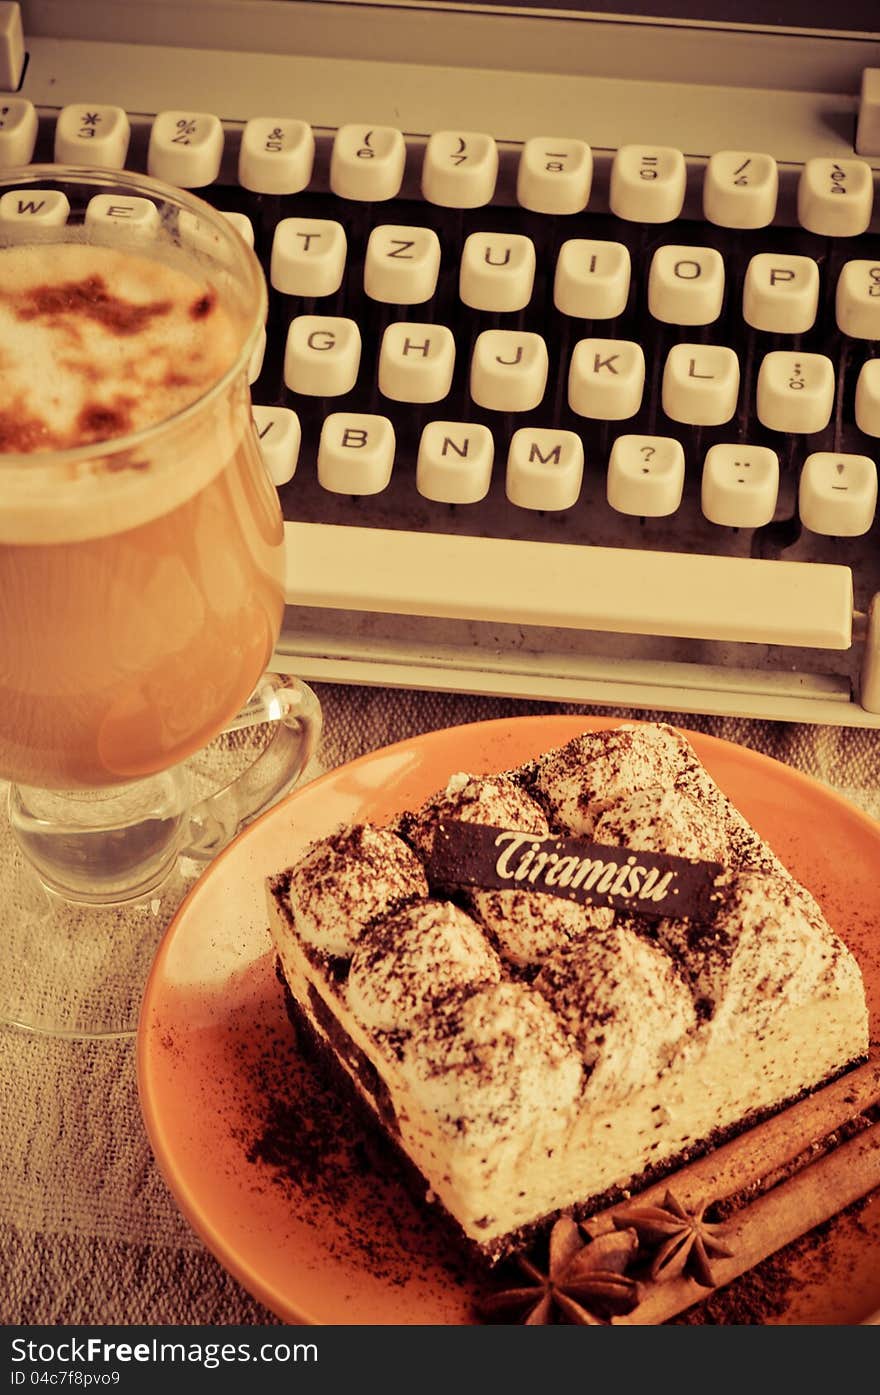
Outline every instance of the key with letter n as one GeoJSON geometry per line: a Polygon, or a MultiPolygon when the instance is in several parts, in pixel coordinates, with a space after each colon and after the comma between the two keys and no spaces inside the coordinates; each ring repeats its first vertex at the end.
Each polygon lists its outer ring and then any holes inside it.
{"type": "Polygon", "coordinates": [[[427,499],[450,504],[463,504],[475,503],[484,498],[490,486],[494,455],[494,443],[491,431],[484,425],[433,420],[424,428],[419,446],[416,481],[418,492],[427,499]]]}

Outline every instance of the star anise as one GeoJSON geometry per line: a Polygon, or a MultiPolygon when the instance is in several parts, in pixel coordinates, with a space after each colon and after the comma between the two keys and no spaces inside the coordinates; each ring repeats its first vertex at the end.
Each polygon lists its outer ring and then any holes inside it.
{"type": "Polygon", "coordinates": [[[635,1231],[626,1229],[605,1234],[587,1243],[577,1223],[571,1217],[561,1217],[554,1225],[550,1235],[547,1273],[525,1256],[517,1256],[516,1264],[530,1283],[502,1291],[485,1298],[479,1306],[482,1315],[496,1321],[514,1321],[530,1325],[569,1323],[579,1325],[606,1325],[612,1315],[630,1312],[640,1300],[639,1285],[624,1273],[638,1245],[635,1231]]]}
{"type": "Polygon", "coordinates": [[[709,1260],[719,1257],[730,1257],[733,1252],[717,1235],[717,1227],[704,1221],[705,1204],[695,1211],[687,1211],[671,1191],[667,1191],[663,1206],[634,1206],[615,1213],[612,1220],[619,1229],[634,1229],[645,1248],[655,1250],[649,1277],[659,1281],[687,1274],[705,1287],[716,1286],[709,1260]]]}

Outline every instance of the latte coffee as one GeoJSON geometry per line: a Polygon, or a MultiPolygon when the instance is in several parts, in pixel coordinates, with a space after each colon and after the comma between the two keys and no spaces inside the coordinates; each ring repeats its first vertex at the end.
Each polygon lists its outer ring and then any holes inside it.
{"type": "Polygon", "coordinates": [[[192,263],[159,260],[128,249],[67,242],[0,249],[0,778],[60,790],[110,784],[163,770],[205,745],[244,703],[271,656],[283,609],[281,517],[276,497],[261,462],[240,357],[243,332],[232,310],[192,263]]]}

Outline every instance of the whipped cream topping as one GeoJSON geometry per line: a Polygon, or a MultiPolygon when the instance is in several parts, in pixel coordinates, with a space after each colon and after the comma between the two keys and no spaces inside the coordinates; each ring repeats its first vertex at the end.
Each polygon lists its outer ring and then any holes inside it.
{"type": "Polygon", "coordinates": [[[618,926],[590,935],[581,945],[559,952],[546,961],[534,983],[572,1037],[591,1070],[590,1093],[612,1088],[622,1093],[646,1079],[656,1078],[698,1024],[692,994],[666,953],[631,929],[618,926]]]}
{"type": "Polygon", "coordinates": [[[352,959],[346,987],[348,1003],[356,1019],[367,1029],[386,1031],[412,1029],[421,1016],[452,991],[500,981],[502,965],[480,929],[465,912],[449,902],[415,902],[398,913],[374,923],[363,932],[352,959]]]}
{"type": "Polygon", "coordinates": [[[681,921],[658,921],[658,941],[681,963],[702,1014],[710,1018],[714,1030],[734,1033],[743,1019],[757,1032],[766,1027],[783,1002],[787,1007],[808,1001],[820,987],[826,992],[837,984],[854,987],[860,980],[858,968],[810,896],[789,878],[742,872],[724,889],[724,900],[713,924],[704,926],[681,921]]]}
{"type": "Polygon", "coordinates": [[[365,824],[342,830],[314,844],[292,871],[287,898],[297,932],[310,948],[334,956],[351,956],[364,927],[371,921],[413,899],[425,897],[429,889],[422,865],[408,846],[390,831],[365,824]]]}
{"type": "Polygon", "coordinates": [[[468,995],[451,997],[403,1043],[400,1074],[416,1093],[423,1108],[432,1113],[440,1130],[458,1139],[461,1146],[483,1150],[534,1131],[563,1131],[579,1099],[583,1080],[581,1061],[546,1002],[524,984],[507,982],[487,987],[468,995]]]}
{"type": "Polygon", "coordinates": [[[406,836],[423,856],[429,855],[433,845],[434,832],[438,823],[447,820],[485,824],[537,833],[548,833],[550,829],[546,817],[541,809],[514,780],[505,775],[483,777],[460,773],[451,777],[444,791],[430,800],[406,823],[406,836]]]}
{"type": "Polygon", "coordinates": [[[503,958],[512,964],[524,966],[540,963],[556,950],[581,940],[593,930],[610,927],[614,919],[614,912],[610,907],[586,905],[549,895],[517,888],[471,892],[470,896],[476,916],[488,932],[503,958]]]}
{"type": "Polygon", "coordinates": [[[670,855],[707,861],[724,862],[728,847],[727,831],[716,807],[665,786],[644,789],[617,800],[598,816],[593,835],[597,842],[626,847],[635,851],[660,852],[670,855]]]}
{"type": "Polygon", "coordinates": [[[672,784],[686,766],[696,764],[696,757],[683,737],[669,726],[658,724],[654,726],[626,726],[607,732],[586,733],[540,759],[535,770],[534,788],[552,817],[563,827],[573,833],[593,835],[598,815],[617,800],[638,791],[672,784]]]}

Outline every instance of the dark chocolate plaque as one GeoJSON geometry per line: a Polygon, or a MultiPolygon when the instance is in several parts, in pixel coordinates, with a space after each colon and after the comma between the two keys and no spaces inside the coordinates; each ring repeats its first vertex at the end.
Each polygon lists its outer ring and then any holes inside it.
{"type": "Polygon", "coordinates": [[[484,889],[518,889],[546,893],[587,904],[601,905],[643,916],[712,922],[721,901],[726,874],[721,864],[595,843],[581,839],[544,835],[461,821],[439,823],[426,870],[432,889],[472,886],[484,889]]]}

